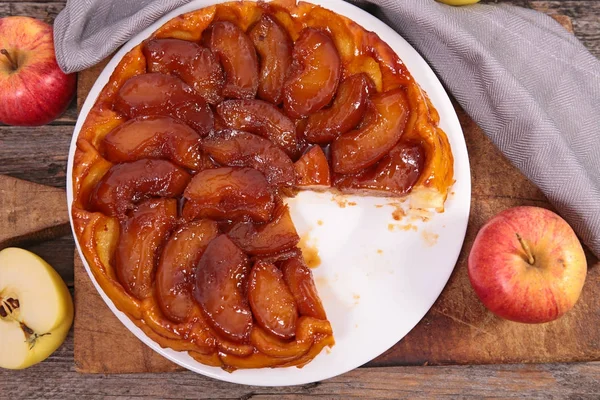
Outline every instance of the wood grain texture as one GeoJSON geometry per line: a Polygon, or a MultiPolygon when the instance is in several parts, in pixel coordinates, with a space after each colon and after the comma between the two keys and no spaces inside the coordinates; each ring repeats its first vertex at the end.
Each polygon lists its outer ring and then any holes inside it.
{"type": "Polygon", "coordinates": [[[73,125],[59,126],[24,127],[0,126],[0,141],[1,151],[0,174],[7,175],[50,186],[65,188],[66,167],[70,142],[73,131],[73,125]]]}
{"type": "Polygon", "coordinates": [[[75,339],[74,352],[75,367],[78,372],[91,373],[121,373],[144,372],[167,372],[182,369],[156,353],[135,337],[116,317],[110,310],[99,295],[91,281],[78,255],[74,254],[74,261],[75,296],[74,296],[76,315],[74,322],[75,339]]]}
{"type": "Polygon", "coordinates": [[[0,250],[7,247],[22,246],[33,243],[46,241],[66,235],[70,231],[69,218],[66,203],[66,195],[64,190],[34,183],[3,175],[0,175],[0,250]]]}
{"type": "MultiPolygon", "coordinates": [[[[597,399],[600,391],[600,362],[561,364],[509,365],[361,368],[331,380],[303,386],[283,388],[244,387],[217,381],[188,372],[131,375],[77,374],[74,364],[74,339],[72,333],[62,347],[44,362],[24,371],[0,370],[0,398],[14,399],[53,398],[63,399],[98,398],[225,398],[253,399],[258,398],[294,399],[309,396],[324,398],[481,398],[486,397],[509,398],[560,398],[597,399]]],[[[6,131],[0,125],[0,172],[59,187],[64,187],[64,179],[57,176],[56,164],[60,162],[63,170],[66,166],[66,156],[63,160],[52,143],[46,142],[50,156],[40,152],[39,160],[34,158],[26,145],[14,138],[8,141],[11,150],[7,151],[6,131]],[[28,158],[24,164],[31,172],[12,165],[20,157],[28,158]]],[[[569,1],[488,0],[487,2],[510,3],[527,7],[534,5],[551,13],[560,12],[571,17],[576,35],[596,56],[600,58],[600,31],[597,27],[600,20],[600,0],[569,1]]],[[[73,242],[70,236],[31,247],[53,263],[67,282],[73,282],[72,256],[73,242]]],[[[532,189],[513,184],[512,196],[527,194],[527,201],[540,202],[532,189]]],[[[11,15],[11,5],[33,2],[18,0],[0,1],[0,17],[11,15]]],[[[47,131],[59,142],[72,134],[70,129],[47,131]]],[[[473,178],[490,164],[482,164],[478,167],[472,164],[473,178]]],[[[477,195],[474,181],[473,197],[486,197],[485,187],[477,195]]],[[[470,145],[469,152],[490,150],[470,145]]],[[[37,2],[37,14],[41,9],[38,3],[64,3],[43,0],[37,2]]],[[[16,128],[22,135],[31,132],[26,128],[16,128]]],[[[29,142],[34,149],[44,148],[33,141],[29,142]]],[[[74,123],[75,115],[74,111],[70,120],[66,119],[65,124],[74,123]]],[[[115,319],[105,305],[103,310],[115,319]]],[[[51,6],[48,15],[56,10],[55,6],[51,6]]],[[[28,8],[19,8],[27,16],[28,8]]],[[[427,324],[429,314],[422,323],[427,324]]],[[[497,167],[496,175],[502,170],[497,167]]]]}
{"type": "Polygon", "coordinates": [[[314,397],[324,399],[430,399],[434,398],[473,399],[488,398],[511,399],[597,399],[600,386],[600,363],[468,366],[360,368],[329,380],[306,385],[276,388],[237,385],[214,380],[191,372],[127,374],[78,374],[73,366],[74,337],[70,334],[65,342],[47,361],[22,371],[0,370],[0,397],[4,399],[112,399],[135,398],[162,399],[230,399],[251,400],[262,399],[287,400],[314,397]]]}

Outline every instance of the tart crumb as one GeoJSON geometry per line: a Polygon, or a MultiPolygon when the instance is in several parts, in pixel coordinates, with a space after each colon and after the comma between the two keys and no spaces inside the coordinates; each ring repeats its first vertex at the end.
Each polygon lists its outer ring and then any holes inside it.
{"type": "Polygon", "coordinates": [[[321,264],[321,260],[317,246],[317,242],[316,238],[311,237],[309,232],[302,236],[298,246],[301,249],[304,260],[307,266],[312,269],[317,267],[321,264]]]}
{"type": "Polygon", "coordinates": [[[321,226],[323,225],[323,221],[322,220],[318,220],[317,223],[320,227],[321,226]]]}
{"type": "Polygon", "coordinates": [[[410,224],[388,224],[388,229],[391,233],[392,232],[396,230],[409,231],[411,230],[416,232],[418,230],[417,226],[409,223],[410,224]]]}
{"type": "Polygon", "coordinates": [[[381,249],[377,249],[377,253],[379,254],[383,254],[383,250],[381,249]]]}
{"type": "Polygon", "coordinates": [[[332,194],[331,200],[337,203],[340,208],[344,208],[348,205],[348,201],[347,200],[343,195],[339,194],[332,194]]]}
{"type": "Polygon", "coordinates": [[[431,247],[437,244],[437,241],[439,237],[439,235],[432,232],[431,232],[424,230],[421,235],[427,245],[431,247]]]}

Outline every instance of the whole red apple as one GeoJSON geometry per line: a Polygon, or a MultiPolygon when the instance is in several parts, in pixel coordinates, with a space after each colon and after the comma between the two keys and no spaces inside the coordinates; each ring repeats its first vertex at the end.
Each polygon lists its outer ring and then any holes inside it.
{"type": "Polygon", "coordinates": [[[486,307],[500,317],[514,321],[528,323],[541,323],[555,320],[573,307],[580,295],[587,274],[587,262],[581,245],[572,228],[560,216],[544,208],[522,206],[509,209],[497,214],[481,228],[475,240],[468,259],[468,270],[471,283],[476,293],[486,307]]]}
{"type": "Polygon", "coordinates": [[[33,18],[13,16],[0,19],[0,122],[12,125],[43,125],[58,117],[68,106],[75,92],[76,78],[74,74],[66,75],[59,67],[55,58],[52,26],[33,18]]]}

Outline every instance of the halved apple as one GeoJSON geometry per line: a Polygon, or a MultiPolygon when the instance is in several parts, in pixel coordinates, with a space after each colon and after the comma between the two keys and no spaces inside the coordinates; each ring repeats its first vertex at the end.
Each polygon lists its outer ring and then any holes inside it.
{"type": "Polygon", "coordinates": [[[23,369],[42,361],[54,352],[63,342],[67,335],[73,320],[73,305],[69,290],[56,271],[40,257],[28,251],[17,248],[6,248],[0,252],[0,367],[11,369],[23,369]]]}

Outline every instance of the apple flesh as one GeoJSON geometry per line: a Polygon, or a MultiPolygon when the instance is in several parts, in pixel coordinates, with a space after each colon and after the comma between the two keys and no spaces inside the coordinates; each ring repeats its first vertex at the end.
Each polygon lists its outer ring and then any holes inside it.
{"type": "Polygon", "coordinates": [[[42,361],[55,351],[64,341],[72,324],[73,316],[73,305],[69,290],[56,271],[40,257],[28,251],[17,248],[6,248],[0,252],[0,367],[10,369],[23,369],[42,361]]]}
{"type": "Polygon", "coordinates": [[[468,259],[468,270],[471,283],[476,293],[486,307],[496,315],[509,320],[526,323],[543,323],[557,319],[574,306],[580,295],[587,274],[587,263],[581,244],[569,224],[556,214],[546,209],[522,206],[509,209],[498,214],[482,227],[475,240],[468,259]]]}
{"type": "Polygon", "coordinates": [[[0,122],[11,125],[31,126],[47,124],[65,111],[74,95],[76,86],[76,75],[63,73],[57,63],[54,52],[53,31],[51,26],[41,21],[28,17],[13,16],[0,19],[0,122]]]}

